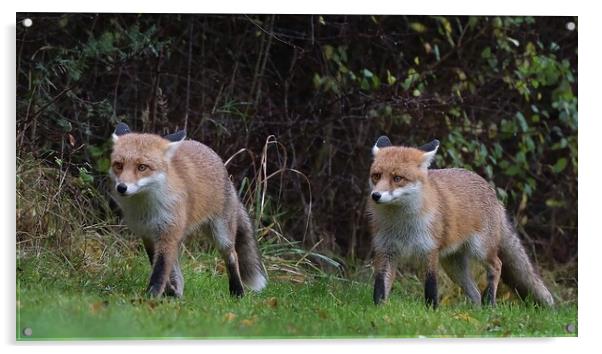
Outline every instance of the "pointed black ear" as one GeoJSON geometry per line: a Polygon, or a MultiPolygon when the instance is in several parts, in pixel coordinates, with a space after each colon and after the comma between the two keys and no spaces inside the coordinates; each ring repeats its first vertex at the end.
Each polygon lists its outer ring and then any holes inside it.
{"type": "Polygon", "coordinates": [[[379,147],[380,148],[391,146],[393,145],[388,137],[383,135],[378,138],[375,144],[375,146],[379,147]]]}
{"type": "Polygon", "coordinates": [[[417,148],[420,150],[426,152],[430,152],[435,150],[438,149],[438,148],[440,144],[439,140],[435,139],[434,140],[430,142],[419,147],[417,148]]]}
{"type": "Polygon", "coordinates": [[[380,149],[385,147],[392,146],[392,144],[389,138],[388,137],[383,135],[378,138],[375,144],[372,149],[373,156],[374,155],[380,150],[380,149]]]}
{"type": "Polygon", "coordinates": [[[180,131],[164,136],[163,138],[168,140],[172,142],[178,142],[185,139],[186,137],[186,130],[180,130],[180,131]]]}
{"type": "Polygon", "coordinates": [[[131,133],[131,131],[128,125],[122,122],[118,123],[113,134],[112,133],[112,137],[114,144],[120,138],[118,137],[126,134],[131,133]]]}
{"type": "Polygon", "coordinates": [[[424,152],[422,159],[422,163],[420,165],[424,170],[428,169],[428,168],[432,162],[440,144],[439,140],[435,139],[434,140],[430,142],[419,147],[418,149],[424,152]]]}
{"type": "Polygon", "coordinates": [[[121,122],[119,123],[118,123],[115,129],[114,134],[118,136],[125,135],[123,134],[131,133],[131,131],[128,125],[122,122],[121,122]]]}

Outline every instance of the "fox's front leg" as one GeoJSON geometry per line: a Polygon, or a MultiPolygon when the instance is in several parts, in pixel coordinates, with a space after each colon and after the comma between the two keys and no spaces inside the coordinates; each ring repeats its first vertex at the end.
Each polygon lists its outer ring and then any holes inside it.
{"type": "Polygon", "coordinates": [[[163,233],[154,244],[154,252],[152,264],[152,271],[148,287],[146,292],[152,297],[157,297],[162,295],[166,288],[166,286],[170,279],[170,275],[177,265],[178,246],[183,235],[183,231],[178,228],[172,228],[169,232],[163,233]]]}
{"type": "MultiPolygon", "coordinates": [[[[178,297],[178,298],[183,296],[184,285],[184,281],[182,273],[179,264],[178,257],[176,254],[176,260],[173,266],[165,288],[165,295],[170,296],[178,297]]],[[[155,256],[155,250],[154,241],[149,238],[144,238],[143,241],[144,247],[149,259],[152,269],[155,256]]]]}
{"type": "Polygon", "coordinates": [[[391,255],[381,251],[376,250],[374,258],[375,280],[374,286],[373,299],[375,305],[381,304],[383,302],[388,298],[391,288],[395,278],[396,270],[395,262],[392,259],[391,255]]]}
{"type": "Polygon", "coordinates": [[[431,306],[435,309],[438,305],[438,291],[437,284],[438,260],[438,251],[435,251],[428,256],[424,287],[425,301],[427,306],[431,306]]]}

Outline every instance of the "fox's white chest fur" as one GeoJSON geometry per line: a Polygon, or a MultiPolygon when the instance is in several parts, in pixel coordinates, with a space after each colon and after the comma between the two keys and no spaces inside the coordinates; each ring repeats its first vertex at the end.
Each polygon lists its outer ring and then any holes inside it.
{"type": "Polygon", "coordinates": [[[141,194],[130,197],[118,197],[117,202],[122,210],[125,221],[128,226],[134,233],[143,238],[154,238],[158,237],[164,229],[174,222],[174,210],[176,202],[175,198],[168,193],[167,188],[164,184],[158,187],[141,194]]]}
{"type": "Polygon", "coordinates": [[[398,257],[402,260],[408,260],[412,258],[419,258],[424,257],[437,247],[435,241],[431,234],[430,225],[433,218],[432,214],[421,214],[410,211],[393,208],[387,210],[383,208],[382,210],[376,210],[374,216],[378,225],[378,232],[375,237],[374,244],[376,248],[398,257]]]}

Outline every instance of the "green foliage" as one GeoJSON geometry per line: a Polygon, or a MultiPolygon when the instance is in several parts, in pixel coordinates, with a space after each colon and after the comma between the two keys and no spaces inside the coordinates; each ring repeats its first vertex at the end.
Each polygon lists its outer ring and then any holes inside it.
{"type": "MultiPolygon", "coordinates": [[[[251,185],[254,212],[265,225],[273,225],[291,241],[304,241],[303,248],[318,245],[339,256],[368,257],[370,248],[368,224],[364,215],[371,144],[379,134],[388,134],[396,144],[418,145],[437,137],[442,143],[435,166],[470,168],[490,181],[516,221],[520,233],[529,237],[540,260],[550,265],[575,261],[577,245],[577,176],[578,166],[577,31],[567,31],[566,22],[578,20],[570,17],[430,16],[295,16],[273,15],[234,16],[105,14],[68,14],[32,17],[45,32],[17,27],[17,153],[66,162],[63,168],[89,188],[104,190],[103,179],[109,165],[110,135],[116,121],[127,121],[134,130],[162,133],[186,126],[190,137],[207,143],[225,158],[244,148],[251,156],[261,155],[268,134],[283,142],[283,153],[271,155],[259,164],[274,172],[285,166],[286,173],[276,172],[278,182],[263,190],[251,185]]],[[[245,161],[228,167],[236,183],[257,172],[245,161]]]]}

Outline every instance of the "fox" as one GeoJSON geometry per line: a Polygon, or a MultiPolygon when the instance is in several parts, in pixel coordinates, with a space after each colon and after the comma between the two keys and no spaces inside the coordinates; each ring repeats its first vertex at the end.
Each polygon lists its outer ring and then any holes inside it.
{"type": "Polygon", "coordinates": [[[554,305],[554,298],[537,273],[492,186],[476,173],[460,168],[429,169],[441,142],[436,139],[419,147],[393,146],[389,138],[384,135],[379,137],[372,147],[373,160],[370,167],[368,209],[372,238],[374,278],[373,301],[377,306],[388,299],[399,264],[412,262],[427,270],[424,275],[424,298],[427,307],[437,308],[439,302],[437,284],[439,265],[443,268],[451,280],[458,285],[472,302],[478,305],[495,305],[497,290],[500,278],[523,298],[531,297],[536,304],[548,307],[554,305]],[[468,266],[474,261],[485,267],[487,283],[482,297],[468,266]]]}
{"type": "Polygon", "coordinates": [[[198,141],[185,140],[187,131],[183,130],[164,136],[132,132],[126,123],[120,122],[112,135],[113,144],[109,174],[113,183],[112,196],[121,210],[125,223],[132,232],[141,238],[151,265],[151,273],[146,292],[150,297],[171,296],[178,298],[183,297],[184,281],[179,262],[179,247],[187,236],[197,231],[212,238],[214,244],[225,261],[228,276],[230,296],[241,297],[245,294],[243,284],[257,293],[266,287],[268,278],[258,247],[252,222],[232,183],[222,160],[214,150],[198,141]]]}

